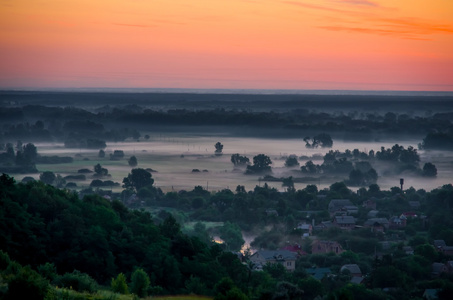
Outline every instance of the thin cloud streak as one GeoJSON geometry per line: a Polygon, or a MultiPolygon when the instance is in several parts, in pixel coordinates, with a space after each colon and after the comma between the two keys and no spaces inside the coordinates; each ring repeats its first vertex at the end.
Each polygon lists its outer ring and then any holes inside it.
{"type": "Polygon", "coordinates": [[[280,2],[285,4],[297,6],[299,7],[312,9],[321,10],[333,12],[344,13],[352,13],[351,11],[341,10],[342,9],[331,8],[323,6],[316,5],[303,3],[298,2],[294,1],[280,1],[280,2]]]}
{"type": "Polygon", "coordinates": [[[356,5],[366,6],[373,7],[379,7],[381,6],[377,3],[371,1],[363,0],[344,0],[340,1],[337,1],[337,2],[349,4],[356,5]]]}
{"type": "Polygon", "coordinates": [[[134,24],[118,23],[112,23],[113,25],[120,26],[133,27],[146,28],[157,27],[155,26],[148,25],[134,24]]]}
{"type": "Polygon", "coordinates": [[[396,19],[382,18],[380,19],[377,18],[365,20],[372,23],[369,27],[354,27],[337,25],[339,26],[320,26],[316,27],[319,28],[331,31],[343,31],[370,34],[390,36],[397,36],[405,39],[420,40],[432,40],[423,36],[434,34],[453,34],[453,28],[447,25],[433,24],[425,20],[411,19],[396,19]]]}

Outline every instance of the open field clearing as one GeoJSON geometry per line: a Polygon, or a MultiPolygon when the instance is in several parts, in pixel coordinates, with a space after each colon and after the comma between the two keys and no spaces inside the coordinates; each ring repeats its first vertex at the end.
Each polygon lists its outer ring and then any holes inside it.
{"type": "MultiPolygon", "coordinates": [[[[105,151],[106,155],[103,159],[98,157],[98,150],[78,149],[65,148],[62,144],[37,143],[38,151],[41,155],[48,155],[69,156],[74,158],[73,163],[63,164],[37,164],[38,172],[51,171],[62,176],[75,175],[79,169],[86,168],[92,170],[97,163],[108,169],[110,175],[100,179],[113,181],[121,184],[110,188],[115,191],[120,191],[123,179],[132,169],[127,162],[130,157],[136,155],[139,168],[156,170],[152,174],[155,181],[154,185],[160,188],[165,192],[183,190],[190,190],[199,185],[210,191],[216,191],[224,189],[234,190],[237,185],[244,185],[247,190],[252,190],[255,186],[264,184],[257,175],[245,175],[243,169],[235,169],[230,160],[232,154],[237,153],[248,157],[252,162],[254,156],[261,153],[268,155],[272,161],[273,176],[301,178],[307,176],[300,172],[298,167],[287,169],[284,165],[286,156],[293,154],[308,157],[313,160],[315,164],[321,164],[323,155],[330,150],[360,149],[360,151],[379,150],[381,146],[388,148],[392,147],[396,142],[365,142],[355,143],[335,141],[332,149],[307,149],[304,142],[300,139],[272,139],[256,138],[191,136],[172,134],[165,137],[159,136],[151,136],[150,140],[137,142],[133,141],[121,143],[108,143],[105,151]],[[115,150],[123,150],[125,155],[121,160],[109,160],[109,154],[115,150]],[[223,155],[219,156],[214,155],[214,144],[219,141],[224,145],[223,155]],[[320,156],[312,158],[313,154],[320,156]],[[196,168],[200,172],[193,172],[196,168]]],[[[438,176],[434,179],[385,174],[380,170],[380,166],[376,166],[379,175],[378,184],[383,190],[398,185],[400,177],[405,177],[406,187],[412,186],[417,189],[423,188],[429,190],[451,182],[453,178],[453,153],[445,151],[423,151],[418,151],[421,159],[420,166],[429,161],[435,164],[438,170],[438,176]]],[[[333,182],[345,179],[332,177],[327,179],[303,182],[295,184],[296,189],[302,189],[308,184],[315,184],[320,188],[329,187],[333,182]]],[[[75,180],[79,188],[87,187],[93,179],[92,174],[86,174],[86,181],[75,180]]],[[[417,141],[400,141],[397,143],[405,147],[412,146],[416,147],[417,141]]],[[[282,190],[281,182],[267,182],[269,186],[282,190]]],[[[23,174],[15,176],[19,180],[25,176],[31,176],[37,179],[38,174],[23,174]]],[[[299,159],[300,165],[304,165],[309,159],[299,159]]]]}

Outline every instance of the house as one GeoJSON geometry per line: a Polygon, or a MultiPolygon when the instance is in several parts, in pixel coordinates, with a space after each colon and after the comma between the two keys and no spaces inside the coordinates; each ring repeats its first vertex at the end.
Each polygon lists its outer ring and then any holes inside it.
{"type": "Polygon", "coordinates": [[[297,243],[295,244],[289,244],[282,248],[281,249],[281,250],[285,250],[296,253],[299,256],[303,255],[307,255],[307,253],[301,249],[303,248],[298,244],[297,243]]]}
{"type": "Polygon", "coordinates": [[[297,227],[297,229],[302,230],[304,238],[306,236],[311,236],[312,234],[313,226],[310,224],[303,223],[299,223],[297,227]]]}
{"type": "Polygon", "coordinates": [[[401,214],[407,218],[416,218],[418,217],[416,213],[412,211],[408,212],[404,212],[401,214]]]}
{"type": "Polygon", "coordinates": [[[431,272],[432,277],[438,277],[443,273],[448,273],[448,267],[446,264],[440,263],[433,263],[432,266],[432,274],[431,272]]]}
{"type": "Polygon", "coordinates": [[[354,205],[353,205],[351,201],[347,199],[334,199],[332,200],[331,200],[328,206],[328,210],[330,215],[333,216],[340,213],[341,214],[357,214],[358,212],[358,208],[354,205]]]}
{"type": "Polygon", "coordinates": [[[389,219],[389,228],[392,229],[398,229],[405,228],[406,226],[407,218],[403,215],[402,215],[398,217],[396,216],[394,216],[389,219]]]}
{"type": "Polygon", "coordinates": [[[434,300],[438,299],[437,293],[438,295],[438,289],[425,289],[425,290],[422,297],[427,300],[434,300]]]}
{"type": "Polygon", "coordinates": [[[332,221],[324,221],[320,223],[321,224],[315,225],[315,230],[326,230],[333,227],[332,221]]]}
{"type": "Polygon", "coordinates": [[[312,254],[320,254],[331,253],[340,254],[344,251],[339,243],[335,241],[326,241],[316,240],[312,242],[312,254]]]}
{"type": "Polygon", "coordinates": [[[440,249],[447,246],[446,245],[446,244],[444,240],[435,240],[434,239],[433,244],[436,249],[440,249]]]}
{"type": "Polygon", "coordinates": [[[349,271],[350,275],[353,277],[362,277],[362,273],[358,265],[356,264],[346,264],[341,267],[340,272],[347,271],[345,270],[349,271]]]}
{"type": "Polygon", "coordinates": [[[335,216],[333,220],[333,224],[338,227],[342,229],[349,230],[353,229],[355,226],[355,222],[356,224],[355,218],[351,216],[345,216],[341,215],[343,216],[335,216]]]}
{"type": "Polygon", "coordinates": [[[370,218],[376,218],[379,212],[378,210],[371,210],[367,213],[367,217],[370,218]]]}
{"type": "Polygon", "coordinates": [[[332,272],[330,268],[308,268],[304,270],[307,271],[305,272],[318,280],[322,280],[324,277],[329,276],[332,272]]]}
{"type": "Polygon", "coordinates": [[[262,270],[262,267],[268,263],[279,263],[283,265],[287,271],[291,271],[295,270],[295,263],[297,259],[298,255],[297,253],[286,250],[261,250],[256,252],[250,256],[250,261],[255,265],[255,269],[262,270]]]}
{"type": "Polygon", "coordinates": [[[444,240],[434,240],[433,244],[437,251],[438,251],[444,254],[444,255],[453,256],[453,246],[447,246],[444,240]]]}
{"type": "Polygon", "coordinates": [[[405,254],[409,255],[413,255],[414,253],[414,249],[410,246],[405,246],[401,249],[405,252],[405,254]]]}
{"type": "Polygon", "coordinates": [[[374,232],[385,232],[383,231],[389,228],[389,221],[385,218],[371,218],[364,222],[364,227],[369,228],[371,228],[371,231],[374,232]]]}
{"type": "Polygon", "coordinates": [[[376,203],[375,198],[372,198],[363,202],[362,207],[364,207],[366,209],[376,210],[376,203]]]}

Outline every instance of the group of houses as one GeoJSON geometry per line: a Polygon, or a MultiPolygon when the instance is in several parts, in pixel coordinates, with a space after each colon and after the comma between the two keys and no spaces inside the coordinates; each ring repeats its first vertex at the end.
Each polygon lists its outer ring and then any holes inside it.
{"type": "MultiPolygon", "coordinates": [[[[302,238],[308,237],[313,235],[313,231],[325,230],[334,227],[344,230],[352,230],[358,228],[369,228],[372,233],[384,232],[390,229],[402,229],[406,227],[408,218],[417,217],[415,213],[411,212],[404,212],[397,216],[393,216],[389,219],[378,216],[378,212],[376,209],[376,199],[371,198],[365,201],[362,205],[365,209],[369,209],[368,218],[363,224],[357,224],[357,220],[355,217],[359,211],[359,207],[355,205],[348,199],[335,199],[331,200],[328,206],[328,212],[331,219],[317,224],[305,222],[299,223],[296,228],[301,231],[302,238]]],[[[261,270],[266,263],[280,263],[289,271],[295,270],[295,263],[298,257],[306,254],[297,243],[296,245],[289,245],[279,250],[260,250],[254,253],[250,258],[255,270],[261,270]]],[[[311,245],[311,254],[322,254],[333,253],[339,255],[345,251],[340,243],[334,241],[314,239],[311,245]]],[[[362,277],[359,267],[346,265],[343,270],[348,270],[356,282],[360,282],[362,277]]],[[[313,273],[315,277],[321,274],[325,274],[328,270],[309,270],[306,272],[313,273]]],[[[445,245],[439,244],[441,251],[453,252],[453,247],[449,247],[445,245]]],[[[265,210],[267,215],[278,214],[274,209],[265,210]]],[[[411,206],[415,207],[420,204],[414,201],[411,206]]],[[[413,253],[413,249],[407,249],[408,254],[413,253]]]]}

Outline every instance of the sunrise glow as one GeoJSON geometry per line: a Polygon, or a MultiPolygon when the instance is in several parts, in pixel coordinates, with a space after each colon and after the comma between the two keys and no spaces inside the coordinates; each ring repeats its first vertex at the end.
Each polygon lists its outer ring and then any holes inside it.
{"type": "Polygon", "coordinates": [[[437,0],[392,1],[388,0],[313,0],[302,1],[206,0],[139,0],[61,1],[0,0],[0,88],[82,88],[87,87],[142,88],[303,89],[391,90],[453,91],[453,1],[437,0]]]}

